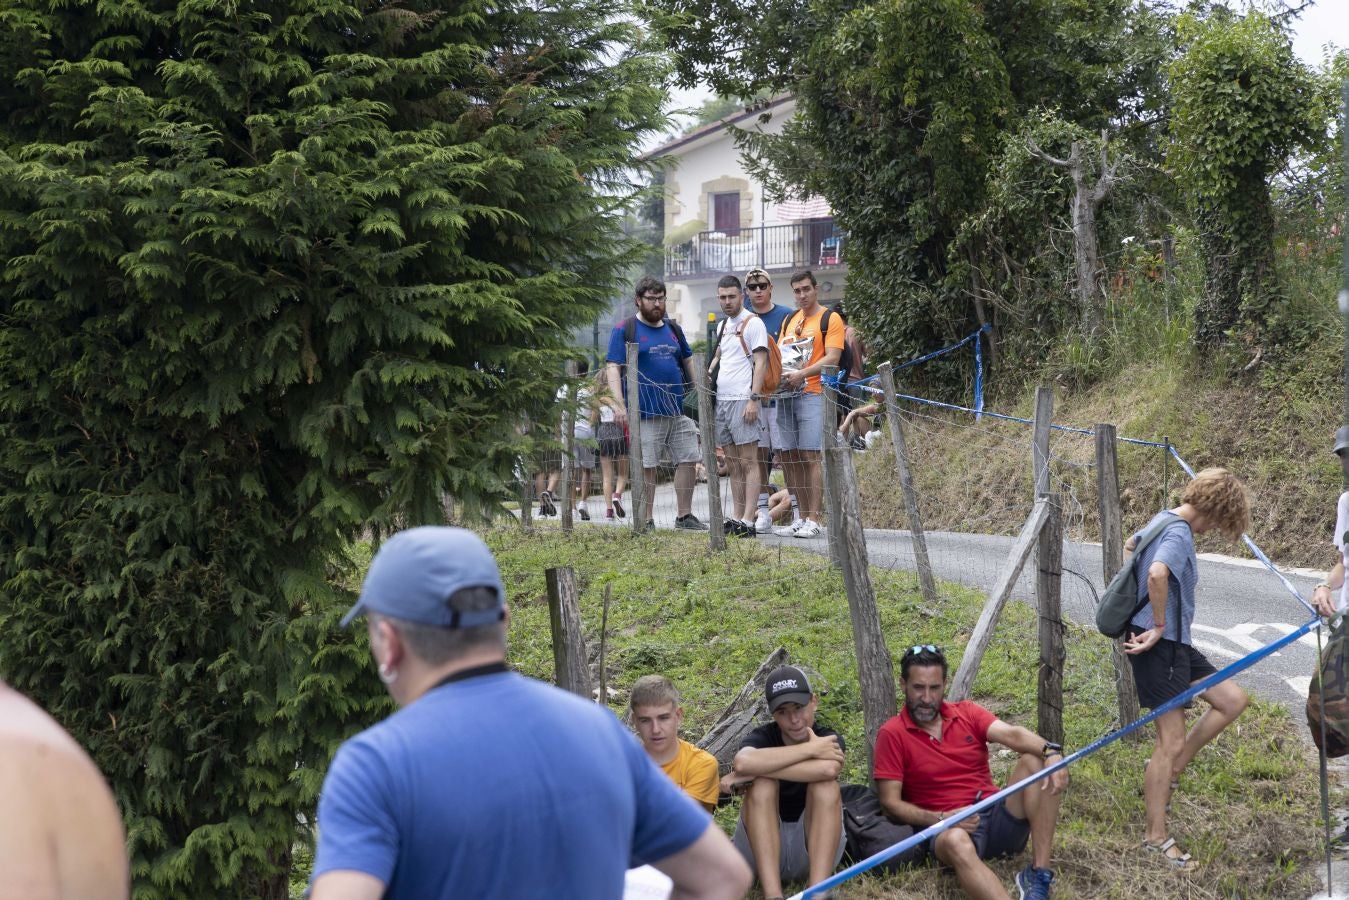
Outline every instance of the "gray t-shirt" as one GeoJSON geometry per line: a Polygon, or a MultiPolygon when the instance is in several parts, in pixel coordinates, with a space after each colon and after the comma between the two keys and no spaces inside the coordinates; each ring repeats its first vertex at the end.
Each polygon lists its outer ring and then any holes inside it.
{"type": "MultiPolygon", "coordinates": [[[[1191,530],[1187,522],[1173,512],[1168,510],[1157,514],[1149,524],[1164,518],[1173,522],[1141,552],[1135,567],[1140,601],[1147,596],[1148,570],[1153,562],[1162,562],[1170,569],[1164,638],[1189,645],[1191,641],[1190,629],[1195,613],[1195,597],[1197,582],[1197,557],[1191,530]]],[[[1131,624],[1143,630],[1154,628],[1155,623],[1150,602],[1146,604],[1131,620],[1131,624]]],[[[1134,536],[1136,541],[1141,531],[1134,536]]]]}

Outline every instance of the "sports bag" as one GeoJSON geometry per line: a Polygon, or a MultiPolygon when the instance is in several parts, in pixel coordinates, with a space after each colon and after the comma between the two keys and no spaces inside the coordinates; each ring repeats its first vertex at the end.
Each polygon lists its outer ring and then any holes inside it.
{"type": "Polygon", "coordinates": [[[1327,757],[1336,758],[1349,754],[1349,632],[1349,617],[1342,616],[1335,623],[1316,672],[1311,679],[1306,707],[1307,722],[1315,745],[1324,751],[1327,757]],[[1325,712],[1324,727],[1324,747],[1322,731],[1322,705],[1325,712]]]}
{"type": "Polygon", "coordinates": [[[1133,553],[1112,579],[1099,601],[1096,612],[1096,626],[1101,633],[1110,638],[1118,638],[1124,634],[1129,623],[1148,601],[1146,593],[1140,600],[1137,581],[1136,564],[1144,549],[1171,526],[1185,523],[1181,518],[1160,519],[1146,528],[1140,535],[1133,553]]]}
{"type": "MultiPolygon", "coordinates": [[[[895,823],[885,813],[876,794],[868,786],[845,784],[841,788],[847,854],[853,862],[859,862],[915,834],[911,826],[895,823]]],[[[893,872],[905,865],[920,860],[925,852],[921,843],[877,866],[880,871],[893,872]]]]}

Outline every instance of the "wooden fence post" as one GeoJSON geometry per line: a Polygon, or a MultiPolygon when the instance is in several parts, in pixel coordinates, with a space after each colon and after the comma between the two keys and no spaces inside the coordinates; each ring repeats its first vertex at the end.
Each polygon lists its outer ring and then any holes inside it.
{"type": "Polygon", "coordinates": [[[1050,491],[1050,434],[1053,415],[1054,400],[1052,388],[1043,386],[1036,389],[1033,434],[1032,456],[1034,495],[1036,500],[1050,491]]]}
{"type": "Polygon", "coordinates": [[[1037,684],[1038,716],[1038,733],[1047,740],[1058,743],[1063,743],[1063,695],[1062,684],[1065,655],[1061,595],[1062,555],[1062,510],[1060,497],[1055,491],[1046,495],[1047,516],[1038,540],[1036,589],[1039,629],[1039,664],[1037,684]]]}
{"type": "Polygon", "coordinates": [[[576,393],[574,385],[577,369],[576,361],[569,360],[566,364],[566,388],[561,418],[562,442],[560,508],[561,514],[561,528],[564,533],[570,533],[574,526],[574,517],[572,496],[573,490],[575,439],[574,429],[576,393]]]}
{"type": "MultiPolygon", "coordinates": [[[[868,761],[870,769],[876,737],[881,726],[897,713],[896,692],[891,656],[883,633],[869,572],[869,562],[862,521],[855,470],[850,447],[837,437],[838,390],[827,386],[824,392],[824,427],[822,453],[833,456],[831,470],[835,500],[829,527],[831,537],[837,532],[837,547],[841,554],[841,565],[849,606],[868,746],[868,761]]],[[[837,371],[837,367],[825,367],[824,372],[831,378],[837,371]]]]}
{"type": "MultiPolygon", "coordinates": [[[[1108,585],[1123,565],[1123,551],[1122,514],[1120,503],[1116,430],[1113,424],[1098,424],[1095,428],[1097,487],[1102,548],[1103,583],[1108,585]]],[[[1136,720],[1140,714],[1132,668],[1123,651],[1123,638],[1112,641],[1111,652],[1116,684],[1121,727],[1136,720]]],[[[1136,731],[1127,736],[1131,740],[1140,740],[1142,732],[1136,731]]]]}
{"type": "Polygon", "coordinates": [[[909,466],[907,445],[899,408],[891,363],[887,361],[878,365],[878,373],[883,387],[886,416],[895,453],[900,483],[909,524],[916,566],[924,599],[931,606],[935,607],[937,600],[936,588],[925,540],[925,532],[920,513],[917,496],[909,466]]]}
{"type": "Polygon", "coordinates": [[[697,397],[699,416],[699,426],[704,464],[707,476],[709,529],[709,545],[713,551],[725,550],[726,544],[719,478],[716,465],[715,442],[715,416],[708,382],[705,352],[695,352],[692,357],[693,379],[697,397]]]}
{"type": "MultiPolygon", "coordinates": [[[[532,515],[534,467],[536,463],[532,452],[521,457],[521,480],[519,492],[520,512],[520,523],[522,532],[528,533],[532,531],[532,515]]],[[[526,444],[532,442],[531,418],[526,412],[521,418],[521,425],[526,444]]]]}
{"type": "Polygon", "coordinates": [[[948,698],[952,703],[968,698],[981,660],[992,638],[997,621],[1038,539],[1047,515],[1047,503],[1038,500],[1023,527],[992,590],[968,641],[959,667],[952,679],[948,698]]]}
{"type": "Polygon", "coordinates": [[[644,534],[646,518],[645,509],[646,486],[641,447],[641,427],[638,362],[639,346],[636,342],[626,344],[627,417],[628,421],[630,472],[629,482],[632,492],[631,526],[635,534],[644,534]]]}
{"type": "Polygon", "coordinates": [[[836,412],[838,408],[838,391],[834,388],[825,386],[826,380],[836,376],[838,369],[834,366],[824,366],[821,370],[822,387],[821,444],[820,456],[822,471],[822,487],[828,519],[826,534],[830,550],[831,561],[837,568],[844,568],[845,551],[842,545],[843,531],[839,524],[843,514],[838,500],[842,490],[837,477],[838,451],[836,412]]]}
{"type": "Polygon", "coordinates": [[[587,656],[581,623],[578,593],[573,569],[569,567],[553,567],[545,570],[555,666],[555,678],[557,686],[588,699],[592,698],[587,656]]]}

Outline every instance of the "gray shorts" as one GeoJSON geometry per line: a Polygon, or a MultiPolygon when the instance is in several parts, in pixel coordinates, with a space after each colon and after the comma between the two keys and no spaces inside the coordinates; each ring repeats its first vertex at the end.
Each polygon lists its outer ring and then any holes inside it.
{"type": "Polygon", "coordinates": [[[780,451],[793,450],[820,451],[821,447],[824,398],[822,394],[803,393],[777,399],[777,432],[773,449],[780,451]]]}
{"type": "MultiPolygon", "coordinates": [[[[779,870],[783,881],[806,881],[810,875],[809,857],[806,843],[805,818],[804,813],[801,818],[793,822],[779,821],[780,853],[779,870]]],[[[757,877],[757,869],[742,817],[738,822],[732,842],[757,877]]],[[[840,814],[838,845],[831,870],[839,866],[846,844],[846,835],[840,814]]]]}
{"type": "Polygon", "coordinates": [[[701,459],[697,427],[691,419],[685,416],[659,416],[650,418],[644,418],[640,421],[642,461],[644,468],[655,468],[660,465],[663,457],[667,457],[673,465],[696,463],[701,459]]]}
{"type": "Polygon", "coordinates": [[[744,422],[743,415],[746,405],[750,401],[745,399],[718,400],[715,414],[716,432],[716,443],[722,446],[732,445],[759,444],[763,430],[765,409],[759,408],[759,418],[753,423],[744,422]]]}
{"type": "Polygon", "coordinates": [[[596,463],[595,442],[594,438],[574,438],[574,446],[573,462],[576,468],[589,470],[595,468],[596,463]]]}

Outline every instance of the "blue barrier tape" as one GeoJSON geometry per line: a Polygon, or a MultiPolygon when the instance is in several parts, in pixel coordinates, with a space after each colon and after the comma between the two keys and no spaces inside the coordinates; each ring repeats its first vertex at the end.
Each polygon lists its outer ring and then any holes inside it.
{"type": "Polygon", "coordinates": [[[968,807],[960,813],[941,821],[793,896],[790,900],[808,900],[924,842],[953,827],[968,816],[981,813],[995,804],[1114,742],[1151,722],[1163,714],[1179,707],[1201,692],[1228,679],[1288,645],[1319,625],[1321,620],[1317,616],[1299,628],[1238,660],[1193,685],[1187,690],[1131,723],[1030,776],[968,807]]]}
{"type": "Polygon", "coordinates": [[[984,403],[983,368],[982,361],[982,334],[991,326],[985,325],[975,335],[975,346],[974,353],[975,371],[974,398],[975,418],[976,422],[981,420],[984,403]]]}

